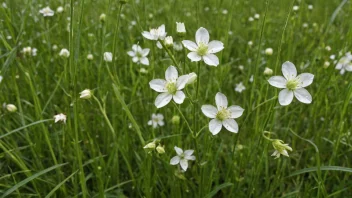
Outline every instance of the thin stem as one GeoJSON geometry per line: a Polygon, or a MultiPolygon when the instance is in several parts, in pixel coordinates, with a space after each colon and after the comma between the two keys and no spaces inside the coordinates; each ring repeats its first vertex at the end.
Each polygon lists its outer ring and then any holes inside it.
{"type": "Polygon", "coordinates": [[[172,60],[176,67],[180,70],[182,71],[180,72],[183,72],[182,69],[177,62],[175,58],[171,52],[165,45],[163,41],[164,40],[159,40],[159,41],[164,49],[165,49],[169,56],[172,60]]]}

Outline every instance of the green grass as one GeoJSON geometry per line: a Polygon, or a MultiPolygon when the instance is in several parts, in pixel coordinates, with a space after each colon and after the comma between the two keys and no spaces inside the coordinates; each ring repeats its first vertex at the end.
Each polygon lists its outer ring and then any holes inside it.
{"type": "Polygon", "coordinates": [[[352,119],[352,72],[341,75],[329,57],[335,53],[337,61],[345,52],[352,51],[351,0],[329,0],[201,0],[130,0],[122,6],[118,0],[50,0],[5,0],[7,8],[0,7],[0,75],[4,78],[0,84],[0,103],[15,104],[18,110],[12,114],[4,108],[0,108],[0,197],[232,197],[349,197],[352,193],[351,171],[352,141],[351,131],[352,119]],[[179,42],[185,39],[194,41],[195,33],[200,26],[210,31],[210,40],[219,40],[224,43],[225,49],[216,54],[220,61],[219,67],[211,67],[203,63],[191,62],[187,57],[188,50],[180,51],[170,50],[174,61],[167,52],[156,47],[155,42],[143,38],[142,31],[165,24],[167,33],[179,42]],[[280,90],[268,84],[269,77],[262,74],[266,66],[273,69],[273,75],[281,75],[281,64],[288,60],[295,64],[299,73],[311,73],[315,75],[314,81],[307,89],[313,97],[312,104],[303,104],[295,99],[289,106],[281,106],[276,98],[280,90]],[[164,79],[165,70],[175,62],[181,67],[180,75],[196,72],[199,78],[199,88],[197,94],[197,83],[186,86],[187,97],[182,105],[169,104],[159,110],[153,105],[158,93],[149,88],[149,81],[158,78],[164,79]],[[215,137],[208,130],[209,119],[200,111],[203,104],[215,104],[215,95],[218,91],[227,96],[230,105],[238,105],[246,110],[237,120],[240,131],[236,134],[224,129],[215,137]],[[190,161],[187,172],[181,172],[180,166],[170,165],[170,159],[177,154],[173,146],[195,150],[196,161],[190,161]],[[261,135],[265,131],[271,131],[271,138],[280,139],[293,148],[288,157],[281,156],[278,160],[271,156],[275,148],[261,135]],[[144,48],[150,48],[149,66],[136,65],[126,53],[137,43],[144,48]],[[157,138],[165,147],[165,154],[158,154],[155,150],[149,153],[143,147],[157,138]],[[153,113],[163,113],[165,125],[155,129],[147,124],[153,113]],[[38,11],[47,5],[55,11],[58,6],[64,6],[64,12],[50,17],[43,17],[38,11]],[[182,39],[176,35],[176,22],[185,22],[187,33],[182,39]],[[79,99],[79,93],[85,89],[93,89],[94,97],[87,100],[79,99]],[[38,49],[37,56],[24,56],[21,50],[28,46],[38,49]],[[54,123],[53,116],[60,113],[67,115],[66,123],[54,123]],[[113,52],[115,59],[110,63],[104,62],[103,53],[108,51],[113,52]],[[59,52],[63,47],[70,51],[70,58],[59,57],[59,52]],[[242,82],[246,88],[242,93],[234,92],[235,85],[242,82]],[[273,48],[273,56],[264,55],[265,48],[273,48]],[[172,121],[172,116],[180,116],[180,123],[175,125],[172,121]],[[259,20],[247,21],[257,13],[261,15],[259,20]],[[106,13],[106,22],[100,22],[99,15],[106,13]],[[89,62],[86,57],[91,53],[95,59],[89,62]],[[328,68],[323,68],[325,60],[331,63],[328,68]],[[293,5],[299,5],[299,11],[292,11],[293,5]],[[149,73],[138,72],[143,66],[149,73]],[[310,4],[314,6],[313,10],[307,9],[310,4]],[[253,74],[254,82],[248,81],[253,74]],[[331,51],[326,50],[327,45],[331,47],[331,51]],[[225,8],[229,13],[223,14],[225,8]]]}

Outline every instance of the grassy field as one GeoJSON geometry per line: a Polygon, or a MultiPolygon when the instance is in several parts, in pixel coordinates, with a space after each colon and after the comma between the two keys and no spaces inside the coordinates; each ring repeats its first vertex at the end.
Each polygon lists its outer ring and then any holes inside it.
{"type": "Polygon", "coordinates": [[[348,0],[147,0],[27,0],[3,0],[0,9],[0,129],[0,197],[207,197],[352,197],[352,54],[352,2],[348,0]],[[176,22],[184,22],[186,33],[177,28],[176,22]],[[164,25],[167,36],[159,27],[164,25]],[[208,44],[207,31],[211,37],[208,44]]]}

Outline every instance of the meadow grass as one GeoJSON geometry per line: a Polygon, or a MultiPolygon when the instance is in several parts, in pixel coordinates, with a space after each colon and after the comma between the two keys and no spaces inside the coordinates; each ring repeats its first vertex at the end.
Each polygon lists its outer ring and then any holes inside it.
{"type": "Polygon", "coordinates": [[[347,71],[343,76],[334,66],[346,52],[351,51],[352,31],[351,21],[352,3],[348,0],[128,0],[126,4],[118,0],[27,0],[5,0],[0,9],[0,74],[3,78],[0,83],[0,101],[3,106],[0,111],[0,197],[352,197],[351,167],[352,145],[351,129],[352,119],[352,73],[347,71]],[[202,26],[210,32],[210,40],[220,40],[224,45],[224,49],[216,54],[221,63],[215,68],[202,62],[192,62],[187,56],[189,50],[159,49],[154,41],[144,38],[141,33],[165,24],[167,34],[172,36],[175,43],[185,40],[195,40],[196,31],[202,26]],[[294,63],[299,73],[310,73],[314,75],[314,81],[307,89],[313,98],[312,104],[304,104],[295,99],[289,106],[281,106],[278,101],[279,90],[268,83],[270,76],[263,73],[266,67],[271,68],[274,76],[281,76],[281,65],[287,61],[294,63]],[[164,79],[165,70],[171,65],[176,65],[180,76],[194,72],[198,75],[196,82],[185,87],[186,98],[182,104],[171,102],[163,108],[156,108],[154,101],[158,94],[150,88],[149,82],[154,79],[164,79]],[[213,135],[208,130],[209,119],[200,111],[203,104],[215,105],[215,96],[217,92],[225,93],[230,105],[238,105],[245,109],[242,116],[236,119],[239,126],[239,133],[231,133],[223,127],[219,135],[213,135]],[[188,150],[194,150],[195,161],[188,161],[188,171],[182,171],[181,167],[170,165],[170,159],[176,156],[175,146],[188,150]],[[128,53],[134,44],[150,49],[148,66],[134,63],[128,53]],[[277,159],[271,156],[275,149],[267,138],[284,140],[294,150],[277,159]],[[147,124],[154,112],[164,116],[164,126],[153,127],[147,124]],[[178,36],[175,22],[184,22],[187,32],[183,37],[178,36]],[[142,148],[155,140],[166,152],[142,148]],[[56,12],[53,16],[45,17],[38,11],[47,6],[56,12]],[[81,100],[79,93],[85,89],[92,89],[93,97],[81,100]],[[54,122],[53,116],[61,113],[67,116],[66,122],[54,122]],[[22,53],[23,48],[29,46],[38,50],[36,55],[22,53]],[[111,62],[104,61],[104,52],[112,52],[113,58],[111,62]],[[68,58],[58,55],[64,47],[71,53],[68,58]],[[241,92],[236,92],[235,88],[241,81],[246,88],[241,92]],[[273,55],[265,53],[266,48],[273,48],[273,55]],[[16,105],[17,110],[9,108],[8,104],[16,105]],[[86,59],[88,54],[93,54],[93,60],[86,59]],[[63,7],[62,13],[56,11],[59,6],[63,7]],[[106,15],[106,19],[99,19],[102,13],[106,15]],[[299,5],[298,11],[292,8],[299,5]]]}

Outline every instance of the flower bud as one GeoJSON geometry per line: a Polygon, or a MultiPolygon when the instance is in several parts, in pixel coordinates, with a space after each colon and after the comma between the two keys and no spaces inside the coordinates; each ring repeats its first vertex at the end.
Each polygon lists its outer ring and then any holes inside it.
{"type": "Polygon", "coordinates": [[[160,154],[164,154],[165,152],[164,146],[161,146],[160,144],[156,147],[156,151],[160,154]]]}
{"type": "Polygon", "coordinates": [[[266,67],[264,71],[264,75],[272,76],[271,75],[273,74],[273,70],[267,67],[266,67]]]}
{"type": "Polygon", "coordinates": [[[325,69],[329,67],[330,66],[330,62],[329,61],[325,61],[324,64],[323,68],[325,68],[325,69]]]}
{"type": "Polygon", "coordinates": [[[174,115],[176,116],[173,116],[171,122],[173,123],[171,124],[178,125],[180,124],[180,117],[178,115],[174,115]]]}
{"type": "Polygon", "coordinates": [[[63,57],[68,58],[70,56],[70,52],[66,49],[65,48],[61,50],[59,54],[62,58],[63,57]]]}
{"type": "Polygon", "coordinates": [[[287,150],[292,151],[292,149],[288,144],[284,144],[284,142],[282,140],[276,139],[272,141],[272,144],[275,150],[275,152],[271,155],[274,156],[277,158],[279,158],[281,154],[282,155],[289,157],[287,150]]]}
{"type": "Polygon", "coordinates": [[[268,55],[272,55],[273,53],[273,49],[272,48],[269,48],[265,49],[265,54],[268,55]]]}
{"type": "Polygon", "coordinates": [[[93,60],[93,55],[92,54],[88,54],[87,57],[88,60],[93,60]]]}
{"type": "Polygon", "coordinates": [[[172,36],[167,36],[165,39],[165,43],[166,47],[172,47],[173,45],[173,40],[172,36]]]}
{"type": "Polygon", "coordinates": [[[186,85],[193,84],[197,79],[197,74],[193,72],[189,74],[188,75],[188,79],[186,85]]]}
{"type": "Polygon", "coordinates": [[[103,13],[102,13],[99,18],[102,23],[104,23],[106,19],[106,15],[103,13]]]}
{"type": "Polygon", "coordinates": [[[104,60],[107,62],[112,62],[112,60],[113,56],[111,52],[105,52],[104,55],[104,60]]]}
{"type": "Polygon", "coordinates": [[[183,36],[186,34],[186,31],[184,23],[180,22],[176,22],[176,30],[178,35],[183,36]]]}
{"type": "Polygon", "coordinates": [[[7,110],[12,113],[17,111],[17,107],[15,105],[11,104],[7,104],[6,107],[7,110]]]}
{"type": "Polygon", "coordinates": [[[92,97],[92,93],[90,89],[86,89],[81,92],[80,93],[80,98],[83,99],[88,99],[92,97]]]}
{"type": "Polygon", "coordinates": [[[64,10],[65,9],[61,6],[60,5],[57,9],[57,13],[62,13],[64,10]]]}
{"type": "Polygon", "coordinates": [[[155,149],[156,146],[154,141],[149,143],[142,148],[146,149],[155,149]]]}

